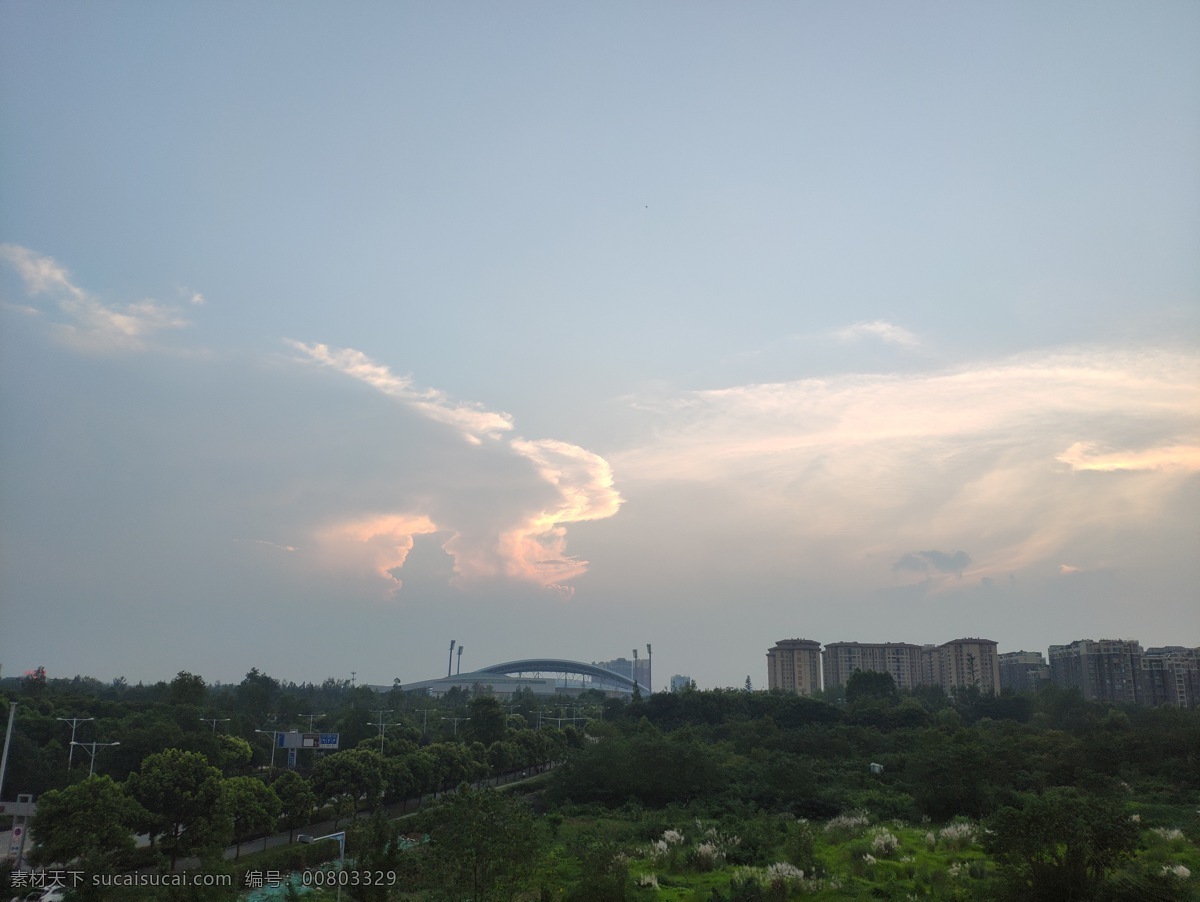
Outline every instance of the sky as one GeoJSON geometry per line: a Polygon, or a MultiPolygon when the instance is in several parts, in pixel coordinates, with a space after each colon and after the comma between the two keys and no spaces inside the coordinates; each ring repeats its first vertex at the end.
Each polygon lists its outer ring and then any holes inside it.
{"type": "Polygon", "coordinates": [[[591,2],[73,2],[0,0],[0,666],[7,677],[44,665],[50,676],[169,680],[180,670],[234,683],[253,667],[283,680],[389,684],[437,677],[454,638],[464,671],[532,656],[602,662],[653,646],[655,688],[682,673],[704,687],[766,684],[765,651],[778,640],[938,643],[978,635],[1014,652],[1095,637],[1200,647],[1200,18],[1195,2],[591,2]]]}

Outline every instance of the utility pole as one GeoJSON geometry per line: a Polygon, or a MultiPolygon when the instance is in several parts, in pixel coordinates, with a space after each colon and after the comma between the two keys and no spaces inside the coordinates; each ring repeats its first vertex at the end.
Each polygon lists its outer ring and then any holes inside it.
{"type": "Polygon", "coordinates": [[[68,718],[58,717],[57,720],[70,723],[72,730],[68,769],[71,770],[73,765],[73,753],[77,725],[80,723],[94,720],[94,718],[80,718],[76,717],[68,718]]]}
{"type": "Polygon", "coordinates": [[[3,801],[3,785],[5,776],[11,738],[13,730],[17,702],[9,700],[9,716],[2,756],[0,756],[0,801],[3,801]]]}

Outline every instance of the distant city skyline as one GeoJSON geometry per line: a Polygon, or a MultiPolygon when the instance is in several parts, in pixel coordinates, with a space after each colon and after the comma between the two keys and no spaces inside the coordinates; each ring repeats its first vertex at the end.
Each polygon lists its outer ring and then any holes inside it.
{"type": "Polygon", "coordinates": [[[1089,634],[1200,644],[1200,166],[1200,5],[1186,3],[1026,4],[629,3],[511,5],[146,3],[0,3],[0,661],[9,676],[44,664],[51,675],[167,681],[180,669],[234,683],[253,667],[285,681],[348,675],[377,686],[437,676],[451,637],[466,646],[462,669],[546,654],[592,662],[654,644],[656,689],[681,672],[705,687],[759,683],[764,645],[789,634],[868,642],[985,635],[1005,649],[1042,648],[1089,634]]]}

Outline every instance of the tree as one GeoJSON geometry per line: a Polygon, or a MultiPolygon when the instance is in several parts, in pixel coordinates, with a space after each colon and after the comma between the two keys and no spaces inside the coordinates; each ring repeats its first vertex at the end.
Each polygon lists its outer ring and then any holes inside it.
{"type": "Polygon", "coordinates": [[[185,671],[180,671],[170,684],[170,703],[174,705],[186,705],[199,706],[204,703],[207,693],[207,687],[203,678],[185,671]]]}
{"type": "Polygon", "coordinates": [[[385,761],[377,752],[365,749],[347,749],[322,758],[312,770],[312,785],[319,801],[332,800],[335,806],[335,827],[342,816],[353,813],[359,801],[365,798],[369,806],[373,808],[379,804],[385,787],[385,761]]]}
{"type": "Polygon", "coordinates": [[[107,776],[95,775],[61,790],[51,790],[40,797],[30,829],[37,842],[30,856],[31,862],[40,865],[65,864],[78,860],[82,870],[92,873],[116,871],[124,856],[133,851],[135,844],[132,828],[140,814],[137,804],[124,793],[120,785],[107,776]]]}
{"type": "Polygon", "coordinates": [[[226,779],[223,785],[226,805],[232,813],[233,823],[233,834],[236,845],[235,857],[240,857],[240,846],[244,840],[269,832],[277,824],[281,808],[281,801],[275,791],[256,777],[240,776],[226,779]]]}
{"type": "Polygon", "coordinates": [[[437,811],[438,821],[431,831],[431,853],[435,863],[434,872],[443,875],[448,890],[474,900],[510,898],[529,882],[541,850],[541,843],[532,812],[523,803],[489,788],[479,791],[463,786],[437,811]]]}
{"type": "Polygon", "coordinates": [[[480,696],[472,700],[469,706],[469,714],[468,735],[487,746],[504,738],[506,733],[506,714],[499,702],[492,696],[480,696]]]}
{"type": "Polygon", "coordinates": [[[284,771],[271,786],[280,801],[283,824],[289,831],[289,843],[293,841],[295,829],[307,825],[317,804],[317,798],[308,780],[294,771],[284,771]]]}
{"type": "Polygon", "coordinates": [[[222,734],[216,737],[219,749],[218,756],[218,765],[226,777],[245,772],[253,757],[253,749],[248,741],[240,737],[222,734]]]}
{"type": "Polygon", "coordinates": [[[152,838],[161,837],[164,851],[170,856],[172,869],[181,855],[201,854],[223,845],[233,829],[222,789],[223,779],[219,770],[209,764],[202,754],[176,749],[168,749],[144,758],[140,770],[129,775],[126,785],[127,793],[140,804],[148,815],[141,826],[152,838]]]}
{"type": "Polygon", "coordinates": [[[847,681],[845,689],[845,697],[848,704],[852,705],[857,701],[869,699],[875,699],[883,701],[892,701],[897,699],[898,693],[894,678],[890,673],[884,672],[855,670],[847,681]]]}
{"type": "MultiPolygon", "coordinates": [[[[384,811],[378,810],[366,821],[354,825],[348,830],[347,844],[353,855],[356,867],[360,872],[385,874],[402,871],[402,857],[405,853],[405,840],[403,834],[403,821],[390,819],[384,811]]],[[[392,889],[384,881],[348,886],[349,896],[359,902],[387,902],[392,889]]]]}
{"type": "Polygon", "coordinates": [[[1015,895],[1028,900],[1081,900],[1094,898],[1106,874],[1134,852],[1138,839],[1138,828],[1118,802],[1107,798],[1086,796],[1073,788],[1055,787],[1039,795],[1022,794],[1020,808],[1005,806],[987,819],[983,843],[985,849],[996,861],[1015,895]]]}

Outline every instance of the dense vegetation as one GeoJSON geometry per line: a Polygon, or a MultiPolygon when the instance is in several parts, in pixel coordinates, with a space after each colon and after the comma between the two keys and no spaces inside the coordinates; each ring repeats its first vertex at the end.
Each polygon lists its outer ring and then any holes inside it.
{"type": "MultiPolygon", "coordinates": [[[[221,864],[223,847],[278,829],[291,832],[315,819],[317,810],[347,826],[356,810],[376,813],[350,826],[347,853],[363,866],[396,874],[395,886],[345,887],[349,899],[724,899],[859,898],[1189,899],[1200,876],[1200,711],[1098,706],[1050,686],[1037,696],[945,696],[939,691],[898,692],[886,674],[855,674],[844,692],[817,699],[736,690],[688,691],[623,702],[589,694],[564,706],[526,695],[502,702],[481,691],[432,699],[395,690],[384,695],[342,683],[285,686],[253,670],[237,686],[209,686],[190,673],[151,687],[27,678],[10,693],[19,706],[5,795],[31,791],[39,796],[34,862],[65,862],[90,872],[188,860],[210,869],[269,869],[285,849],[221,864]],[[307,724],[320,711],[318,729],[342,733],[340,752],[301,752],[296,771],[271,762],[271,731],[307,724]],[[83,718],[78,739],[122,742],[96,751],[96,777],[87,778],[89,751],[78,746],[68,772],[70,718],[83,718]],[[499,772],[536,771],[553,762],[548,775],[498,791],[479,787],[499,772]],[[153,837],[153,851],[132,849],[134,831],[153,837]],[[462,785],[433,805],[426,797],[462,785]]],[[[157,890],[165,897],[222,897],[222,890],[157,890]]],[[[109,889],[92,891],[92,898],[150,898],[109,889]]]]}

